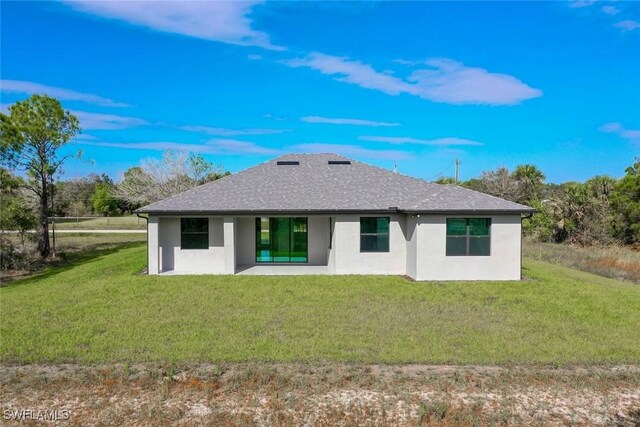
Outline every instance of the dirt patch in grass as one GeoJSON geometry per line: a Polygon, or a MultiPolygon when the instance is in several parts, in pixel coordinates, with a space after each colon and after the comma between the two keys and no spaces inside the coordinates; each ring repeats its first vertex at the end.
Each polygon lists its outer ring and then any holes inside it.
{"type": "Polygon", "coordinates": [[[631,366],[570,368],[558,369],[539,367],[470,367],[413,365],[399,366],[378,365],[234,364],[212,365],[118,365],[97,366],[53,365],[4,366],[0,371],[0,396],[3,414],[21,410],[69,412],[69,419],[62,422],[71,425],[321,425],[583,425],[637,425],[640,421],[640,368],[631,366]]]}

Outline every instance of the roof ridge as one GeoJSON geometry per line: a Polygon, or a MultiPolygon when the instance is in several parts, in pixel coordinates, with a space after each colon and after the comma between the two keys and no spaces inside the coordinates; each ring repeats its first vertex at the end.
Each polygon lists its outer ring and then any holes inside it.
{"type": "Polygon", "coordinates": [[[441,184],[434,183],[421,178],[416,177],[397,172],[391,171],[381,167],[356,160],[350,159],[353,162],[358,163],[365,166],[376,169],[379,169],[392,175],[401,176],[405,178],[409,178],[412,180],[417,181],[423,184],[427,184],[431,186],[439,187],[441,184]]]}
{"type": "Polygon", "coordinates": [[[443,188],[438,189],[441,191],[438,191],[416,202],[411,206],[408,208],[411,209],[416,208],[421,204],[431,197],[437,196],[442,193],[447,189],[446,185],[438,184],[433,184],[443,188]]]}
{"type": "Polygon", "coordinates": [[[476,190],[458,185],[459,184],[445,184],[448,185],[453,186],[463,190],[483,195],[493,199],[496,199],[502,201],[506,201],[529,209],[533,209],[531,207],[523,204],[506,199],[493,195],[476,190]]]}
{"type": "Polygon", "coordinates": [[[287,153],[252,166],[228,176],[204,184],[140,208],[137,212],[158,213],[199,212],[266,212],[286,210],[310,212],[315,211],[355,211],[386,210],[390,206],[397,206],[399,210],[404,211],[480,210],[531,211],[527,206],[458,186],[437,184],[417,177],[401,173],[335,153],[287,153]],[[301,167],[283,168],[276,165],[283,160],[299,160],[301,167]],[[353,167],[337,168],[330,166],[331,160],[349,160],[353,167]]]}

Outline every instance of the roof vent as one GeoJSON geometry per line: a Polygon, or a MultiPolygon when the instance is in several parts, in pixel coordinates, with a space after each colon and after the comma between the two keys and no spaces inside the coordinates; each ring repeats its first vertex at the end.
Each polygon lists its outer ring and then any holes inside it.
{"type": "Polygon", "coordinates": [[[277,165],[299,165],[299,161],[277,161],[277,165]]]}
{"type": "Polygon", "coordinates": [[[350,165],[351,163],[351,161],[347,160],[329,160],[328,163],[330,165],[350,165]]]}

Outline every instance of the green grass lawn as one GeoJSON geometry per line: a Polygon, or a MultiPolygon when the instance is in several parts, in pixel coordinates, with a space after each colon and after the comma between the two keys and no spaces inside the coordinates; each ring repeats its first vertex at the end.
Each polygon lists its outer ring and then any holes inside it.
{"type": "Polygon", "coordinates": [[[0,363],[20,363],[190,361],[266,361],[271,362],[310,361],[382,363],[531,364],[543,363],[558,364],[640,363],[640,286],[542,262],[526,260],[523,272],[529,279],[521,282],[459,282],[453,283],[413,282],[401,277],[367,276],[148,276],[140,274],[145,267],[146,246],[129,242],[126,247],[91,252],[71,266],[54,268],[38,276],[17,281],[0,289],[0,363]]]}

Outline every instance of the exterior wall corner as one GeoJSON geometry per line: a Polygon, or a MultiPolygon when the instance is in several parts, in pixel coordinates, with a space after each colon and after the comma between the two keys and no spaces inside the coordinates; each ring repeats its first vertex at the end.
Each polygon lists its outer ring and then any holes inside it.
{"type": "Polygon", "coordinates": [[[148,274],[153,275],[159,274],[160,270],[159,253],[159,217],[155,216],[149,215],[147,223],[147,238],[148,242],[147,253],[147,268],[148,274]]]}

